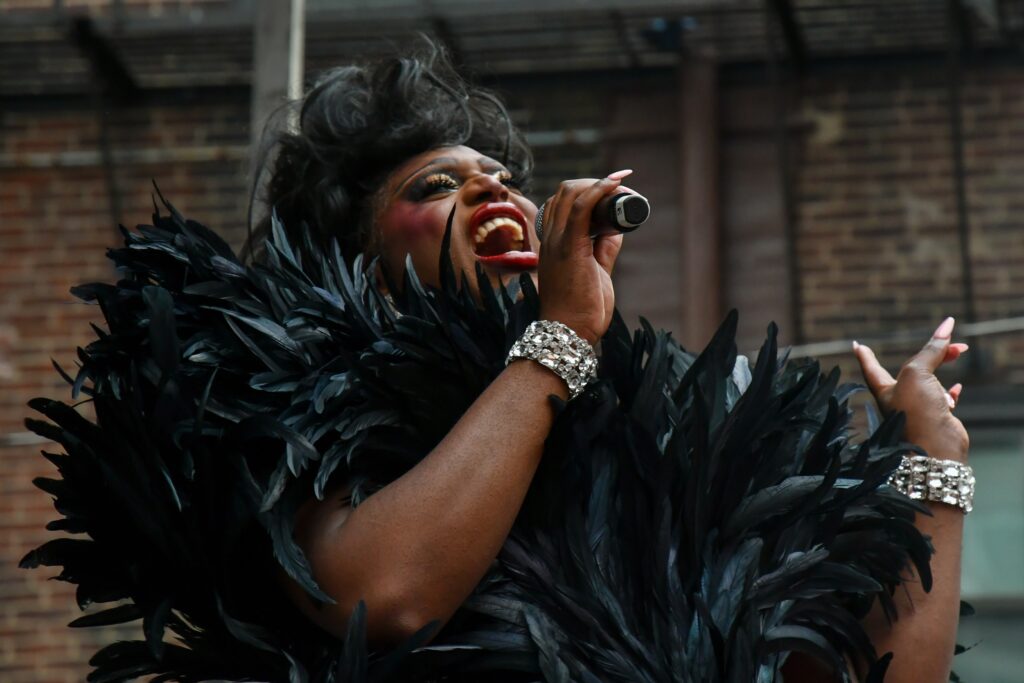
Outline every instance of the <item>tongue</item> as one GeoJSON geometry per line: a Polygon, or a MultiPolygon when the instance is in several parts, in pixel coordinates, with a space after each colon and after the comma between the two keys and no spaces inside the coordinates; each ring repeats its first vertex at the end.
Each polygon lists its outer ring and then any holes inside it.
{"type": "Polygon", "coordinates": [[[478,260],[484,264],[519,269],[528,269],[537,267],[539,259],[538,254],[533,252],[515,251],[510,251],[499,254],[490,256],[477,256],[478,260]]]}

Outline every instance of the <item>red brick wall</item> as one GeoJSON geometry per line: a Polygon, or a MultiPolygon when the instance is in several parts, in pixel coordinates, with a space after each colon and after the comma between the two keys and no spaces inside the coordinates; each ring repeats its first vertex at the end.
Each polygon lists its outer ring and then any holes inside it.
{"type": "MultiPolygon", "coordinates": [[[[979,320],[1024,315],[1024,71],[1008,69],[981,70],[968,81],[965,94],[969,104],[964,116],[968,137],[965,152],[969,177],[967,191],[972,231],[971,249],[979,320]]],[[[991,338],[980,345],[994,376],[1014,384],[1024,384],[1024,335],[1015,334],[991,338]]]]}
{"type": "MultiPolygon", "coordinates": [[[[805,83],[800,117],[806,127],[797,158],[798,242],[805,333],[809,341],[882,336],[908,329],[928,330],[946,315],[964,316],[947,90],[942,69],[909,72],[863,72],[805,83]]],[[[1021,238],[1022,173],[1024,91],[1020,88],[1024,74],[1019,68],[987,68],[967,73],[963,90],[966,178],[977,316],[981,320],[1024,314],[1024,242],[1021,238]]],[[[1018,382],[1024,380],[1019,359],[1023,338],[1017,334],[971,340],[984,372],[996,380],[1018,382]]],[[[880,347],[889,363],[896,363],[913,347],[899,344],[880,347]]]]}

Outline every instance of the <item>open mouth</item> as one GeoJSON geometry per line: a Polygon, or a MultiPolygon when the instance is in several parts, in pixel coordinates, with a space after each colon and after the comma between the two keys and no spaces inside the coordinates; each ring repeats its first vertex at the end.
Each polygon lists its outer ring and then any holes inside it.
{"type": "Polygon", "coordinates": [[[525,234],[527,223],[525,216],[514,204],[507,202],[485,204],[472,215],[470,222],[470,232],[473,241],[474,251],[480,261],[487,265],[520,270],[536,268],[538,261],[538,255],[530,250],[530,246],[525,234]]]}

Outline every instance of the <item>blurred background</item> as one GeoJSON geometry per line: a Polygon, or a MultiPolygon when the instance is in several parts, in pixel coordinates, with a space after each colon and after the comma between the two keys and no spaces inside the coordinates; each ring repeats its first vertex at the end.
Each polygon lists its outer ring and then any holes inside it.
{"type": "Polygon", "coordinates": [[[252,144],[266,113],[327,67],[399,49],[422,31],[445,44],[466,72],[502,93],[537,154],[537,198],[549,195],[559,180],[634,168],[629,184],[652,199],[653,219],[628,238],[615,279],[620,305],[632,325],[641,314],[693,347],[703,346],[729,307],[741,310],[740,348],[754,352],[773,319],[796,356],[813,355],[859,380],[848,346],[852,339],[871,344],[891,368],[922,344],[945,315],[955,315],[972,351],[942,378],[967,385],[959,411],[971,434],[979,496],[967,523],[963,591],[979,611],[961,625],[961,642],[978,646],[957,659],[956,669],[971,683],[1021,683],[1024,674],[1024,0],[518,0],[507,3],[452,0],[0,0],[0,680],[11,683],[84,681],[89,655],[112,636],[64,627],[78,613],[69,586],[15,566],[24,553],[52,536],[42,527],[54,514],[48,496],[30,485],[33,477],[52,474],[37,438],[23,430],[29,397],[69,397],[50,360],[74,367],[75,347],[89,342],[96,310],[74,301],[67,290],[80,282],[115,278],[103,250],[118,243],[117,226],[149,221],[153,180],[179,210],[219,231],[237,246],[244,240],[252,144]]]}

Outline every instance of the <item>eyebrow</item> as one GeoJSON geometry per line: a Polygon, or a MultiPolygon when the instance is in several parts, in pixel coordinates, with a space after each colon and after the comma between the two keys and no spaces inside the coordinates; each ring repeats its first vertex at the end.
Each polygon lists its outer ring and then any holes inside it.
{"type": "MultiPolygon", "coordinates": [[[[438,157],[412,172],[403,179],[397,186],[394,195],[399,194],[412,178],[431,168],[449,165],[457,165],[458,159],[451,157],[438,157]]],[[[498,170],[504,170],[504,166],[492,158],[486,156],[482,156],[477,159],[478,165],[482,168],[494,168],[498,170]]]]}

